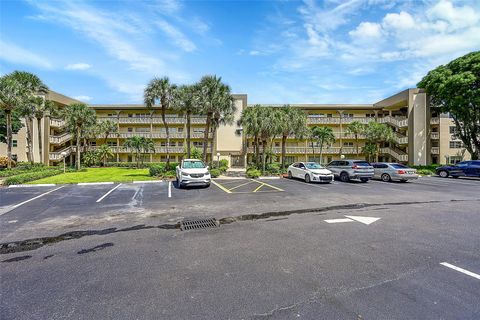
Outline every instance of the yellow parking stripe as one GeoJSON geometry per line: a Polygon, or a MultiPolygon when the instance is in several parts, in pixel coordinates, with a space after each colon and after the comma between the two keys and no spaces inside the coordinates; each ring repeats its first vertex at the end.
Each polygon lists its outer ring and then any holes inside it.
{"type": "Polygon", "coordinates": [[[229,189],[231,191],[237,188],[247,185],[252,183],[254,181],[250,181],[246,183],[244,183],[229,189]]]}
{"type": "Polygon", "coordinates": [[[253,192],[257,192],[258,190],[264,186],[264,184],[259,184],[261,185],[257,187],[253,192]]]}
{"type": "Polygon", "coordinates": [[[226,192],[227,193],[232,193],[232,192],[218,183],[213,180],[211,180],[211,182],[222,190],[226,192]]]}
{"type": "Polygon", "coordinates": [[[284,190],[275,186],[268,184],[264,182],[262,182],[258,180],[253,180],[255,181],[262,184],[279,191],[284,191],[284,190]]]}

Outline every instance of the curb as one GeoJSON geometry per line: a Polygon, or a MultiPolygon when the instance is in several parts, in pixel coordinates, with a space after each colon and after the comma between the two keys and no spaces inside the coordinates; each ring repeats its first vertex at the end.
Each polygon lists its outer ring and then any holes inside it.
{"type": "Polygon", "coordinates": [[[18,185],[11,185],[7,187],[10,188],[20,188],[24,187],[28,188],[33,187],[43,187],[52,186],[56,186],[56,184],[22,184],[18,185]]]}
{"type": "Polygon", "coordinates": [[[279,179],[282,177],[274,176],[261,176],[258,178],[256,179],[268,180],[272,180],[279,179]]]}
{"type": "Polygon", "coordinates": [[[149,184],[156,183],[161,183],[165,181],[163,180],[148,180],[144,181],[133,181],[134,184],[138,184],[145,183],[149,184]]]}

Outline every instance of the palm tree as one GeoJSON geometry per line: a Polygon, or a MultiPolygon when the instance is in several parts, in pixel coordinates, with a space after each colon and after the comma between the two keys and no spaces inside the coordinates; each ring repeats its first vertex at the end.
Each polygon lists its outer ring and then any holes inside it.
{"type": "MultiPolygon", "coordinates": [[[[144,153],[155,152],[155,147],[153,139],[142,137],[140,138],[141,142],[140,141],[141,145],[142,151],[144,153]]],[[[142,156],[142,165],[143,167],[144,156],[142,156]]]]}
{"type": "Polygon", "coordinates": [[[259,147],[260,140],[259,142],[260,126],[260,117],[259,117],[261,106],[256,104],[255,106],[244,109],[238,122],[238,125],[242,127],[244,133],[247,138],[253,138],[254,153],[255,165],[259,166],[259,156],[260,152],[259,147]]]}
{"type": "Polygon", "coordinates": [[[379,158],[380,148],[381,143],[390,143],[394,141],[394,134],[392,128],[384,124],[376,122],[369,122],[365,130],[365,134],[367,139],[369,143],[375,144],[376,148],[375,159],[378,163],[379,158]]]}
{"type": "Polygon", "coordinates": [[[106,144],[109,136],[113,133],[115,133],[118,131],[118,127],[117,123],[110,120],[106,120],[98,124],[98,133],[104,136],[104,144],[106,144]]]}
{"type": "Polygon", "coordinates": [[[317,141],[317,142],[320,146],[320,164],[323,163],[323,147],[325,144],[330,145],[334,143],[335,141],[335,136],[331,127],[327,127],[325,126],[323,127],[315,126],[311,128],[311,133],[312,139],[317,141]]]}
{"type": "Polygon", "coordinates": [[[13,71],[10,75],[18,81],[25,90],[26,95],[25,98],[18,107],[20,111],[21,116],[25,118],[26,123],[27,135],[27,142],[28,150],[27,157],[29,162],[33,163],[34,159],[33,154],[33,120],[35,112],[35,105],[38,99],[42,99],[38,95],[45,95],[48,93],[48,89],[45,84],[41,81],[39,77],[31,73],[22,71],[13,71]]]}
{"type": "Polygon", "coordinates": [[[176,85],[171,84],[168,77],[161,78],[155,78],[151,80],[147,86],[144,91],[144,101],[146,105],[147,109],[151,109],[155,105],[156,101],[160,101],[161,109],[162,121],[165,128],[167,141],[166,146],[167,167],[169,166],[170,160],[169,150],[170,140],[169,129],[168,124],[166,120],[166,110],[169,109],[174,99],[176,89],[176,85]]]}
{"type": "Polygon", "coordinates": [[[132,136],[134,137],[127,138],[124,143],[124,146],[130,149],[131,149],[131,153],[135,152],[136,156],[137,168],[139,168],[139,163],[140,155],[142,151],[143,147],[143,142],[142,138],[137,136],[132,136]]]}
{"type": "Polygon", "coordinates": [[[6,117],[6,131],[7,149],[7,168],[11,168],[12,154],[12,119],[11,115],[13,110],[24,101],[26,96],[27,96],[25,88],[13,77],[9,74],[0,77],[0,107],[4,110],[6,117]]]}
{"type": "Polygon", "coordinates": [[[358,121],[354,121],[347,125],[346,132],[349,133],[350,133],[354,135],[356,146],[356,152],[357,158],[359,155],[359,143],[358,138],[360,134],[364,134],[365,130],[365,125],[362,123],[358,121]]]}
{"type": "Polygon", "coordinates": [[[293,108],[288,105],[284,105],[280,110],[281,119],[280,122],[282,134],[282,147],[281,164],[282,170],[285,166],[286,148],[286,142],[288,137],[293,135],[299,139],[304,133],[306,128],[307,122],[306,123],[307,118],[305,113],[301,110],[293,108]]]}
{"type": "Polygon", "coordinates": [[[187,149],[187,158],[191,158],[191,115],[201,112],[198,104],[200,96],[200,89],[198,85],[185,85],[179,87],[176,91],[175,98],[173,102],[173,107],[177,110],[184,114],[186,118],[186,125],[187,135],[186,139],[187,149]]]}
{"type": "Polygon", "coordinates": [[[102,144],[96,151],[98,156],[102,161],[103,166],[105,167],[107,158],[110,158],[114,156],[114,155],[110,147],[106,144],[102,144]]]}
{"type": "Polygon", "coordinates": [[[76,167],[79,171],[81,167],[80,159],[81,153],[81,137],[85,138],[87,134],[87,129],[91,127],[95,124],[96,120],[96,115],[94,110],[90,108],[84,103],[73,103],[64,108],[63,112],[63,116],[66,122],[68,130],[75,136],[76,140],[76,167]]]}

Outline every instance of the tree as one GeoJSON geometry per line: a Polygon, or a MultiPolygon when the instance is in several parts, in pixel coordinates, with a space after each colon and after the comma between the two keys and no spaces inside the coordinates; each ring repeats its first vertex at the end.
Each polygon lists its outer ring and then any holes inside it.
{"type": "Polygon", "coordinates": [[[164,77],[162,78],[155,78],[151,80],[147,86],[144,91],[144,101],[146,105],[147,109],[151,109],[157,101],[160,102],[161,108],[161,112],[162,120],[166,133],[166,137],[167,141],[166,146],[167,168],[169,166],[170,160],[169,148],[170,142],[169,128],[166,119],[166,110],[170,108],[175,96],[175,92],[177,88],[176,85],[170,83],[168,77],[164,77]]]}
{"type": "MultiPolygon", "coordinates": [[[[7,124],[6,120],[7,120],[6,114],[4,109],[0,109],[0,142],[5,143],[7,143],[7,124]]],[[[18,110],[14,109],[11,114],[11,121],[12,133],[14,134],[18,133],[18,132],[23,126],[20,115],[19,116],[18,110]]]]}
{"type": "Polygon", "coordinates": [[[373,156],[377,154],[377,147],[375,143],[367,142],[363,148],[362,152],[366,155],[366,160],[370,162],[373,157],[373,156]]]}
{"type": "Polygon", "coordinates": [[[359,136],[360,134],[364,134],[365,130],[365,125],[362,123],[358,121],[354,121],[347,125],[346,132],[354,135],[354,137],[356,145],[356,152],[357,158],[359,155],[359,136]]]}
{"type": "Polygon", "coordinates": [[[80,161],[81,157],[81,139],[86,137],[88,129],[94,126],[96,119],[95,111],[83,103],[73,103],[63,108],[63,116],[66,122],[67,127],[70,132],[75,136],[76,140],[76,169],[80,171],[81,165],[80,161]]]}
{"type": "Polygon", "coordinates": [[[97,154],[99,159],[103,160],[102,161],[103,166],[106,166],[106,160],[109,158],[113,157],[114,155],[111,148],[106,144],[102,144],[96,151],[97,154]]]}
{"type": "Polygon", "coordinates": [[[312,149],[314,149],[313,145],[313,141],[316,141],[320,146],[320,163],[323,163],[323,148],[325,144],[330,145],[334,143],[335,141],[335,136],[332,128],[324,126],[325,127],[315,126],[311,128],[310,129],[310,135],[312,143],[312,149]]]}
{"type": "Polygon", "coordinates": [[[475,51],[465,55],[452,61],[446,65],[442,65],[429,72],[416,86],[424,89],[429,96],[431,105],[439,108],[441,112],[447,112],[453,117],[458,135],[473,159],[479,159],[480,155],[480,51],[475,51]]]}
{"type": "Polygon", "coordinates": [[[186,118],[186,127],[187,133],[186,140],[187,158],[191,158],[191,115],[196,114],[200,112],[200,108],[198,104],[200,97],[200,89],[199,85],[185,85],[179,87],[175,94],[175,98],[173,102],[173,107],[178,111],[184,114],[186,118]]]}
{"type": "Polygon", "coordinates": [[[376,122],[369,122],[365,129],[365,135],[368,142],[375,145],[375,162],[379,160],[380,147],[381,143],[390,143],[394,141],[394,134],[392,128],[384,124],[376,122]]]}
{"type": "MultiPolygon", "coordinates": [[[[142,152],[144,153],[155,152],[155,147],[153,139],[142,137],[139,139],[141,140],[141,144],[142,152]]],[[[142,165],[143,167],[144,156],[142,156],[142,165]]]]}
{"type": "Polygon", "coordinates": [[[10,74],[0,77],[0,106],[4,112],[6,116],[6,131],[7,153],[7,168],[11,168],[12,156],[12,113],[18,105],[24,101],[28,95],[25,88],[10,74]]]}
{"type": "Polygon", "coordinates": [[[106,144],[109,136],[114,133],[118,131],[118,124],[110,120],[105,120],[107,121],[103,121],[98,124],[97,132],[104,137],[104,144],[106,144]]]}
{"type": "Polygon", "coordinates": [[[247,138],[253,138],[254,156],[256,166],[259,167],[259,154],[260,156],[259,146],[260,142],[259,137],[261,124],[260,113],[261,105],[255,105],[255,106],[244,109],[237,124],[243,128],[243,132],[247,138]]]}
{"type": "Polygon", "coordinates": [[[288,105],[284,105],[280,110],[280,117],[281,117],[279,125],[281,126],[282,144],[281,164],[282,170],[285,166],[286,148],[286,144],[287,138],[293,135],[298,138],[301,138],[305,131],[307,123],[307,118],[305,113],[301,110],[292,107],[288,105]]]}
{"type": "Polygon", "coordinates": [[[136,156],[135,156],[137,164],[137,168],[139,168],[139,162],[141,151],[142,153],[143,143],[142,138],[137,136],[132,136],[134,137],[127,138],[125,141],[124,146],[130,149],[132,156],[135,151],[136,156]]]}

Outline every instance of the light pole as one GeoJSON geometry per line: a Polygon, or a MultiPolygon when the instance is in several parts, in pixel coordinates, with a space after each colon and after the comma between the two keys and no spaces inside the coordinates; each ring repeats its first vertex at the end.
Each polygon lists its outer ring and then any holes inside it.
{"type": "Polygon", "coordinates": [[[65,174],[66,171],[66,164],[65,162],[67,154],[64,150],[62,153],[61,151],[61,155],[63,158],[63,170],[65,174]]]}
{"type": "Polygon", "coordinates": [[[219,166],[219,161],[220,153],[218,152],[216,153],[217,159],[217,169],[219,166]]]}

